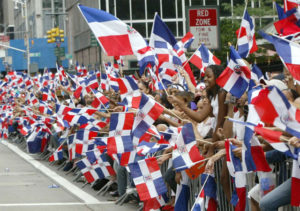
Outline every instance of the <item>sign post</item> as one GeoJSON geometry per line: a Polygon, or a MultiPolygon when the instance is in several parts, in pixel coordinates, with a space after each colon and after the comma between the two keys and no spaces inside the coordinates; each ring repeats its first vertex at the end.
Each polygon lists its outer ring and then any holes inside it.
{"type": "Polygon", "coordinates": [[[188,16],[187,21],[188,30],[194,35],[195,39],[191,46],[191,50],[195,50],[203,43],[205,44],[207,48],[214,50],[219,50],[221,46],[220,43],[220,29],[219,8],[216,6],[203,6],[199,7],[189,7],[187,8],[187,12],[188,16]]]}

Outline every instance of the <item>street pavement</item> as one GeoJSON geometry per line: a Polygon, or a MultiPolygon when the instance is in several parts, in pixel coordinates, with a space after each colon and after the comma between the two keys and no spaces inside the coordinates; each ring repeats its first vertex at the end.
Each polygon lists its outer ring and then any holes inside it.
{"type": "Polygon", "coordinates": [[[138,206],[134,204],[124,204],[123,206],[115,205],[114,199],[107,194],[104,196],[96,195],[96,192],[88,184],[82,189],[83,183],[73,182],[74,176],[73,174],[67,175],[62,170],[58,171],[56,166],[50,166],[48,162],[40,159],[39,155],[30,155],[20,149],[17,145],[4,141],[0,140],[0,210],[32,211],[39,210],[48,211],[52,210],[59,211],[61,210],[66,211],[70,210],[74,211],[95,210],[103,211],[114,210],[130,211],[131,210],[138,210],[138,206]]]}

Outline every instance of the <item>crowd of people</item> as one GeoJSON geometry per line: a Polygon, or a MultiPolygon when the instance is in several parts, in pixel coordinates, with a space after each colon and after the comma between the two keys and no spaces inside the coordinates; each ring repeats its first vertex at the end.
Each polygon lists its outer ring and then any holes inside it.
{"type": "MultiPolygon", "coordinates": [[[[206,68],[204,78],[199,77],[196,86],[192,83],[187,73],[180,67],[179,76],[175,75],[171,84],[161,89],[155,89],[152,75],[147,71],[142,75],[124,76],[115,67],[110,67],[110,73],[103,77],[104,73],[87,71],[82,69],[76,75],[68,74],[62,69],[58,69],[56,74],[46,71],[41,75],[30,78],[26,73],[8,72],[1,84],[1,132],[3,139],[21,135],[26,139],[28,151],[32,153],[45,152],[51,162],[55,161],[57,165],[65,161],[64,172],[76,168],[80,169],[86,181],[90,183],[103,185],[110,180],[117,184],[111,187],[111,196],[122,197],[129,187],[137,187],[137,199],[144,200],[144,210],[159,209],[170,209],[181,210],[188,209],[188,202],[179,201],[181,186],[188,181],[202,177],[201,191],[197,195],[197,199],[190,197],[195,203],[192,208],[196,211],[203,192],[206,203],[202,205],[207,209],[217,209],[218,203],[215,189],[207,190],[211,179],[215,182],[217,190],[221,185],[227,200],[240,210],[251,207],[251,210],[276,210],[281,206],[291,204],[292,192],[291,178],[287,178],[279,184],[275,184],[274,176],[278,170],[271,167],[273,163],[281,162],[285,164],[295,158],[285,151],[277,148],[275,143],[283,145],[291,151],[290,147],[300,148],[299,138],[261,119],[260,128],[267,128],[274,133],[281,131],[280,135],[266,135],[258,130],[251,134],[247,131],[251,126],[246,124],[253,114],[253,110],[250,106],[253,91],[258,87],[262,90],[275,87],[293,107],[300,109],[300,86],[295,83],[288,71],[270,73],[268,79],[263,79],[238,99],[215,83],[225,67],[217,65],[211,65],[206,68]],[[169,191],[163,193],[154,186],[147,186],[148,190],[140,191],[136,178],[134,164],[151,158],[151,163],[168,166],[167,170],[161,176],[169,191]],[[251,146],[259,147],[260,153],[252,153],[252,158],[257,166],[247,172],[245,139],[251,139],[251,146]],[[240,187],[238,180],[248,174],[256,178],[257,185],[243,194],[239,188],[246,188],[246,183],[240,187]],[[215,181],[213,176],[216,170],[221,174],[220,181],[215,181]],[[154,197],[144,197],[147,191],[155,191],[154,197]],[[195,178],[187,177],[188,171],[196,167],[193,172],[195,178]],[[256,162],[259,159],[267,161],[260,168],[256,162]],[[221,162],[222,169],[214,169],[216,162],[221,162]],[[177,156],[185,160],[178,167],[177,156]],[[119,74],[119,78],[113,77],[112,71],[119,74]],[[168,200],[162,200],[162,194],[164,199],[167,192],[168,200]],[[210,204],[208,197],[215,202],[210,204]],[[144,106],[150,102],[152,107],[144,106]],[[148,202],[155,198],[155,203],[148,202]],[[144,120],[145,125],[139,127],[144,120]],[[131,81],[130,87],[126,82],[131,81]],[[185,83],[179,82],[183,78],[185,83]],[[257,141],[254,145],[253,138],[257,141]],[[92,79],[95,75],[97,80],[92,79]],[[128,114],[132,115],[120,117],[128,114]]],[[[148,179],[145,175],[143,181],[147,184],[155,178],[148,179]]],[[[269,111],[264,111],[267,116],[269,111]]]]}

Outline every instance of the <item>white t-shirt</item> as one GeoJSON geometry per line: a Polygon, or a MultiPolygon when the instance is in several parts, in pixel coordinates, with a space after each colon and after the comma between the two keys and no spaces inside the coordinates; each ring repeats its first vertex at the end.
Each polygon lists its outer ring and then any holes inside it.
{"type": "Polygon", "coordinates": [[[204,122],[203,120],[202,122],[197,124],[197,129],[202,138],[206,137],[209,132],[213,127],[213,126],[215,123],[215,119],[214,117],[210,117],[204,122]]]}
{"type": "MultiPolygon", "coordinates": [[[[233,122],[233,128],[232,126],[233,133],[233,137],[236,137],[237,140],[242,140],[244,139],[245,127],[244,125],[236,123],[233,122]]],[[[240,112],[238,111],[234,113],[233,118],[233,119],[241,121],[245,121],[244,115],[240,117],[240,112]]]]}
{"type": "Polygon", "coordinates": [[[215,120],[213,126],[213,130],[215,130],[217,122],[218,116],[219,107],[218,98],[218,93],[213,99],[212,97],[211,104],[213,110],[213,114],[215,118],[215,120]]]}

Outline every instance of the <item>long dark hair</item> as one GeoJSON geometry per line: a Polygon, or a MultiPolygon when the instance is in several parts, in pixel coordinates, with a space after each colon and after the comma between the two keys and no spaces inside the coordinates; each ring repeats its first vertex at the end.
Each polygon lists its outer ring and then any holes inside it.
{"type": "MultiPolygon", "coordinates": [[[[223,66],[219,65],[210,65],[205,69],[209,68],[211,69],[214,75],[215,80],[220,76],[224,69],[223,66]]],[[[219,85],[217,83],[216,85],[216,89],[212,90],[206,90],[207,92],[207,97],[211,100],[219,91],[221,89],[219,85]]]]}

